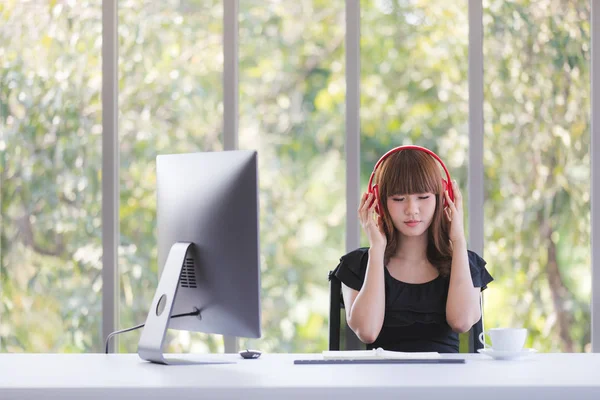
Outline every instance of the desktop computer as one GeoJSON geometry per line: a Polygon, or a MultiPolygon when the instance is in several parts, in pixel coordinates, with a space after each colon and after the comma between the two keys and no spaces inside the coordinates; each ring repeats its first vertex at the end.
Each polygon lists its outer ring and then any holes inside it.
{"type": "Polygon", "coordinates": [[[160,278],[138,346],[138,354],[142,359],[167,365],[175,361],[164,357],[163,348],[167,328],[254,338],[261,337],[260,294],[259,214],[257,151],[222,151],[164,155],[159,155],[156,160],[157,182],[157,225],[160,278]]]}

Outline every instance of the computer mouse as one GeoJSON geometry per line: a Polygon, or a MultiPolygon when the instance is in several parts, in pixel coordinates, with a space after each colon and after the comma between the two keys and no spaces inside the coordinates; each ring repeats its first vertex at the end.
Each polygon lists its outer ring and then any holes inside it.
{"type": "Polygon", "coordinates": [[[247,350],[240,351],[239,353],[243,359],[255,359],[259,358],[262,353],[260,352],[262,351],[255,350],[251,350],[245,349],[247,350]]]}

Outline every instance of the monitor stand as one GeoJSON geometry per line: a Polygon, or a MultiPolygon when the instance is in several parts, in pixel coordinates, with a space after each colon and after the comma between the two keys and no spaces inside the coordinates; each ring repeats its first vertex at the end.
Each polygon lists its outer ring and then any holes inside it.
{"type": "MultiPolygon", "coordinates": [[[[165,364],[218,364],[233,363],[233,362],[207,360],[178,359],[165,358],[163,352],[163,346],[173,307],[177,293],[181,274],[184,264],[186,256],[192,244],[188,242],[177,242],[171,247],[151,305],[138,345],[138,355],[143,359],[154,363],[165,364]]],[[[196,318],[201,318],[199,314],[196,318]]]]}

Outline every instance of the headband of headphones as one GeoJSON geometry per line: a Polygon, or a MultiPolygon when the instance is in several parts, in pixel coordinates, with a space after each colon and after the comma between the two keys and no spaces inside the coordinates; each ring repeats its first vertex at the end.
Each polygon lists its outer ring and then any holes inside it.
{"type": "MultiPolygon", "coordinates": [[[[379,198],[378,185],[372,186],[377,168],[383,163],[383,161],[393,154],[403,150],[415,150],[424,152],[430,155],[436,159],[442,167],[446,175],[447,180],[442,179],[444,189],[448,191],[449,196],[452,201],[454,201],[454,196],[451,183],[452,181],[447,168],[440,158],[440,157],[430,150],[424,147],[413,145],[404,145],[392,149],[385,153],[376,163],[369,179],[368,188],[369,193],[375,192],[377,198],[379,198]]],[[[447,206],[446,201],[444,198],[444,205],[447,206]]],[[[378,214],[380,210],[376,210],[378,214]]]]}

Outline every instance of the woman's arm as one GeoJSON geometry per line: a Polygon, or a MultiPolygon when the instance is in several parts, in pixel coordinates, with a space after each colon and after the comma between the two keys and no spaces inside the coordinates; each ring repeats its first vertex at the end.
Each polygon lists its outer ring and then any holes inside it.
{"type": "Polygon", "coordinates": [[[454,201],[450,200],[447,190],[445,194],[448,205],[446,212],[450,226],[449,235],[453,249],[449,289],[446,307],[446,319],[451,328],[456,332],[461,333],[466,332],[481,318],[480,295],[480,288],[474,288],[470,270],[466,241],[464,233],[462,195],[456,181],[452,180],[452,187],[454,194],[454,201]]]}
{"type": "Polygon", "coordinates": [[[453,250],[449,289],[446,307],[446,319],[451,328],[456,332],[460,333],[467,332],[481,318],[480,297],[480,288],[474,287],[470,271],[466,242],[464,239],[452,242],[453,250]]]}
{"type": "Polygon", "coordinates": [[[383,229],[383,222],[381,216],[376,215],[375,208],[380,201],[374,193],[366,192],[362,197],[358,212],[360,223],[368,238],[370,244],[367,267],[364,280],[359,292],[343,284],[342,291],[346,312],[347,323],[363,343],[372,343],[376,340],[383,325],[385,306],[384,261],[384,254],[387,243],[387,238],[383,229]]]}
{"type": "Polygon", "coordinates": [[[381,330],[384,318],[385,306],[384,265],[383,266],[384,254],[384,249],[378,249],[370,248],[368,262],[363,285],[360,291],[356,291],[342,283],[342,291],[346,312],[346,318],[348,324],[362,342],[367,343],[373,343],[377,338],[381,330]]]}

